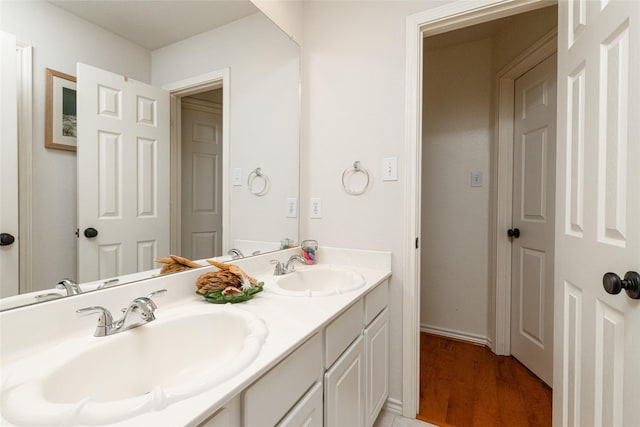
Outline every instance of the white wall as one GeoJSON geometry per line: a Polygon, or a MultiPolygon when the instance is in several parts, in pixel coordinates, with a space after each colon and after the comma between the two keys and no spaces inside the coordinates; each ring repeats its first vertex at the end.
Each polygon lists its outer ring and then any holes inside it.
{"type": "Polygon", "coordinates": [[[76,76],[76,62],[82,62],[115,72],[127,75],[134,79],[146,82],[150,81],[150,53],[144,49],[68,13],[46,2],[11,2],[1,1],[0,6],[0,29],[17,35],[17,41],[33,45],[33,239],[33,286],[34,290],[50,288],[59,280],[66,277],[76,278],[76,251],[77,239],[75,235],[77,214],[76,207],[77,186],[76,177],[76,153],[44,148],[45,86],[45,67],[76,76]]]}
{"type": "Polygon", "coordinates": [[[259,9],[275,23],[295,41],[299,44],[303,46],[303,1],[251,0],[259,9]]]}
{"type": "Polygon", "coordinates": [[[393,251],[390,297],[390,397],[392,403],[400,404],[402,400],[402,297],[404,281],[402,250],[402,190],[405,178],[403,149],[405,125],[405,24],[407,16],[442,4],[432,1],[333,2],[309,1],[304,4],[303,91],[303,119],[301,165],[302,169],[301,238],[317,239],[320,245],[393,251]],[[357,160],[373,174],[370,190],[361,196],[349,196],[342,189],[341,174],[357,160]],[[381,182],[382,158],[398,156],[399,181],[381,182]],[[309,219],[310,197],[321,197],[323,219],[309,219]]]}
{"type": "Polygon", "coordinates": [[[430,330],[441,331],[486,341],[489,285],[488,272],[489,188],[491,121],[492,41],[490,37],[445,48],[424,52],[422,198],[421,311],[421,326],[430,330]],[[483,173],[483,187],[471,187],[470,175],[473,170],[483,173]]]}
{"type": "Polygon", "coordinates": [[[160,86],[228,67],[230,68],[230,171],[240,167],[243,172],[242,186],[231,186],[230,210],[233,214],[230,220],[230,240],[248,240],[277,242],[286,237],[298,239],[298,219],[286,217],[286,198],[298,196],[299,154],[299,92],[300,64],[299,47],[266,17],[260,12],[227,25],[157,50],[152,53],[153,85],[160,86]],[[271,179],[271,189],[265,196],[257,197],[249,193],[246,186],[247,175],[258,166],[271,179]],[[229,40],[234,40],[230,49],[229,40]]]}

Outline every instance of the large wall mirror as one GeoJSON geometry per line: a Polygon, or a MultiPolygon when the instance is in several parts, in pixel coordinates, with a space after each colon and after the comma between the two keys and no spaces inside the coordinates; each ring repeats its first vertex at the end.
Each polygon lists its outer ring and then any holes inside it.
{"type": "MultiPolygon", "coordinates": [[[[32,80],[31,185],[30,194],[20,194],[20,209],[30,208],[29,239],[19,239],[22,270],[16,283],[2,282],[2,309],[29,304],[66,292],[54,286],[64,278],[74,279],[85,292],[156,275],[161,265],[152,259],[175,254],[195,261],[215,257],[223,260],[273,251],[298,242],[300,47],[250,1],[148,1],[142,2],[37,0],[28,2],[7,0],[0,4],[0,30],[14,35],[18,46],[30,46],[32,69],[18,72],[18,78],[28,71],[32,80]],[[133,82],[158,89],[166,104],[157,103],[153,95],[138,95],[138,118],[148,122],[157,120],[170,136],[160,156],[153,144],[140,144],[129,155],[99,132],[86,127],[98,110],[119,105],[116,86],[121,83],[129,90],[133,82]],[[77,78],[77,151],[45,147],[45,112],[47,68],[77,78]],[[160,215],[163,221],[152,238],[135,239],[136,223],[115,223],[126,210],[139,217],[160,215]],[[101,143],[90,156],[85,144],[87,136],[101,143]],[[122,249],[126,238],[134,239],[134,252],[122,249]],[[84,216],[87,210],[99,211],[95,220],[84,216]]],[[[3,205],[7,193],[1,185],[3,205]]],[[[20,221],[29,220],[20,212],[20,221]]]]}

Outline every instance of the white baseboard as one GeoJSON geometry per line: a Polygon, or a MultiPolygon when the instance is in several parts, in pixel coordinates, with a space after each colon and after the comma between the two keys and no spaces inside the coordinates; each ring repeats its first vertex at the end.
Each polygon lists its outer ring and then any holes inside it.
{"type": "Polygon", "coordinates": [[[423,332],[443,336],[469,342],[476,344],[485,345],[492,349],[493,349],[492,341],[487,337],[482,336],[474,334],[466,333],[458,331],[450,330],[443,328],[425,325],[420,325],[420,331],[423,332]]]}
{"type": "Polygon", "coordinates": [[[402,416],[402,402],[398,400],[390,398],[388,398],[383,406],[382,411],[385,411],[391,413],[395,415],[402,416]]]}

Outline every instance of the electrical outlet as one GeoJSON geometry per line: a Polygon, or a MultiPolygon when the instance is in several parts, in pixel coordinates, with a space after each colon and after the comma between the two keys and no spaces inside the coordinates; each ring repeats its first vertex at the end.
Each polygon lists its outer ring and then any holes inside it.
{"type": "Polygon", "coordinates": [[[383,181],[398,181],[397,166],[397,157],[383,158],[383,173],[382,177],[383,181]]]}
{"type": "Polygon", "coordinates": [[[297,216],[297,198],[287,198],[287,212],[286,217],[289,218],[296,218],[297,216]]]}
{"type": "Polygon", "coordinates": [[[310,213],[310,218],[322,218],[322,208],[321,199],[319,198],[311,198],[310,213]]]}

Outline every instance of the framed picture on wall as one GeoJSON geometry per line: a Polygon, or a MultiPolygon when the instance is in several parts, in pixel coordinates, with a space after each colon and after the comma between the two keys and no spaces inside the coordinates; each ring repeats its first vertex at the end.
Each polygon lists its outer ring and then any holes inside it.
{"type": "Polygon", "coordinates": [[[45,147],[66,150],[75,152],[77,145],[76,141],[77,127],[76,100],[76,77],[47,68],[46,71],[46,97],[45,120],[45,147]]]}

